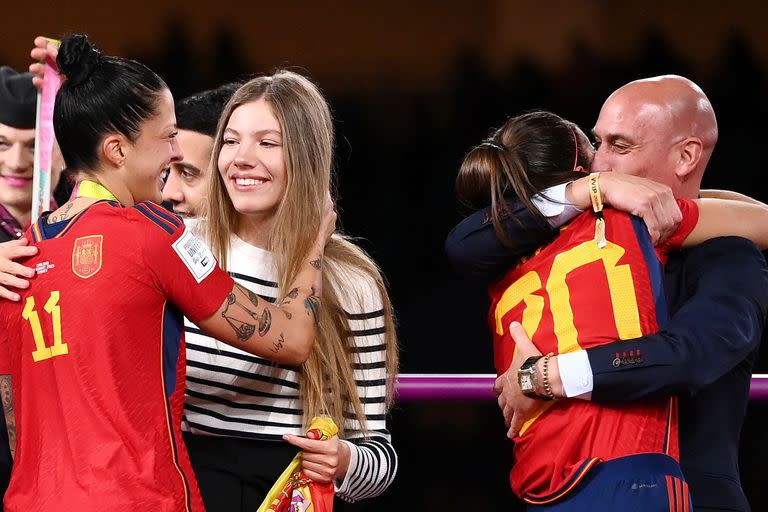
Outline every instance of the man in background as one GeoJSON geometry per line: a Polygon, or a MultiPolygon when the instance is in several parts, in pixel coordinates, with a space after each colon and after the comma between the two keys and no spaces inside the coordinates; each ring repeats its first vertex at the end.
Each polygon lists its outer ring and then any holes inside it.
{"type": "Polygon", "coordinates": [[[202,203],[207,194],[210,162],[218,122],[225,105],[241,84],[237,83],[229,83],[216,88],[195,94],[181,100],[176,106],[176,115],[178,131],[177,141],[184,156],[181,162],[172,163],[163,191],[163,200],[170,205],[176,214],[192,219],[201,213],[202,203]]]}

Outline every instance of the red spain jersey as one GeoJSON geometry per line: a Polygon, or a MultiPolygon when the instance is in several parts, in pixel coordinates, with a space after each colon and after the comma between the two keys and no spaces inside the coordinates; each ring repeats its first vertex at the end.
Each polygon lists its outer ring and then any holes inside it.
{"type": "MultiPolygon", "coordinates": [[[[679,247],[698,222],[698,207],[692,200],[679,200],[684,219],[674,234],[662,247],[654,248],[646,227],[639,218],[608,208],[604,210],[607,245],[601,249],[595,240],[595,215],[590,212],[584,213],[562,229],[558,237],[490,288],[491,303],[490,322],[494,335],[494,355],[497,372],[501,374],[509,368],[514,352],[514,342],[509,332],[509,323],[519,321],[541,353],[561,354],[612,342],[618,339],[630,339],[657,332],[667,321],[663,284],[663,264],[669,251],[679,247]]],[[[515,463],[509,475],[513,492],[529,503],[540,504],[555,501],[572,489],[594,465],[602,461],[639,453],[664,453],[678,459],[676,398],[661,398],[609,407],[578,399],[542,403],[541,407],[523,427],[513,446],[515,463]]],[[[617,355],[617,359],[641,357],[641,352],[617,355]]]]}
{"type": "Polygon", "coordinates": [[[38,271],[19,303],[0,301],[0,373],[11,373],[17,426],[17,445],[11,481],[4,503],[7,512],[55,511],[104,512],[146,511],[181,512],[204,510],[180,432],[184,387],[183,316],[202,321],[217,311],[234,285],[230,277],[218,267],[209,249],[186,229],[180,219],[149,201],[127,208],[115,202],[100,201],[69,220],[47,225],[45,217],[31,226],[26,235],[39,249],[39,254],[23,263],[38,271]]]}

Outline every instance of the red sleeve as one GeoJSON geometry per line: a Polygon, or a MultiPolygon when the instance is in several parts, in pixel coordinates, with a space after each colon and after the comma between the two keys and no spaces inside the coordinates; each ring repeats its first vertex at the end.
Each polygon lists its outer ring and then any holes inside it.
{"type": "Polygon", "coordinates": [[[142,203],[133,207],[154,224],[147,227],[144,231],[144,256],[145,262],[155,275],[158,283],[166,297],[182,311],[191,321],[196,322],[210,317],[222,305],[233,286],[233,281],[229,275],[219,267],[208,246],[193,234],[178,217],[169,213],[154,203],[142,203]]]}
{"type": "Polygon", "coordinates": [[[690,234],[698,223],[699,213],[698,205],[694,200],[688,199],[678,199],[677,202],[682,214],[682,221],[678,226],[676,231],[660,246],[656,249],[666,253],[672,251],[679,250],[685,240],[690,234]]]}
{"type": "Polygon", "coordinates": [[[8,340],[9,324],[5,315],[0,307],[0,375],[8,375],[12,373],[12,367],[9,355],[11,354],[8,346],[9,341],[8,340]]]}

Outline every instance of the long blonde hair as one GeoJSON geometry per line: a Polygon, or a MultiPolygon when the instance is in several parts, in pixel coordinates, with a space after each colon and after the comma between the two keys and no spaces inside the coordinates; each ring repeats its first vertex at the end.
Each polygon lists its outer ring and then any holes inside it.
{"type": "MultiPolygon", "coordinates": [[[[210,186],[204,221],[204,234],[221,265],[226,267],[231,233],[236,231],[238,215],[217,169],[217,161],[223,142],[223,133],[234,110],[244,104],[264,99],[281,126],[287,183],[285,194],[276,212],[269,239],[269,250],[273,253],[278,273],[279,301],[283,300],[318,232],[322,207],[331,184],[331,171],[333,156],[333,127],[328,105],[317,87],[308,79],[294,72],[282,70],[271,75],[253,79],[239,88],[226,106],[220,119],[212,153],[210,186]]],[[[387,384],[386,389],[386,405],[391,405],[398,366],[398,351],[393,312],[383,277],[377,265],[362,249],[340,234],[334,234],[325,249],[323,272],[322,305],[320,312],[318,335],[309,359],[302,365],[299,380],[305,426],[314,415],[331,415],[344,435],[345,415],[353,414],[360,424],[362,432],[367,432],[366,418],[353,373],[354,364],[359,362],[359,355],[351,349],[354,345],[347,316],[340,302],[341,294],[350,295],[349,290],[339,289],[350,274],[344,269],[354,269],[354,273],[369,277],[381,294],[385,323],[387,384]]],[[[362,306],[362,297],[349,297],[357,300],[362,306]]]]}

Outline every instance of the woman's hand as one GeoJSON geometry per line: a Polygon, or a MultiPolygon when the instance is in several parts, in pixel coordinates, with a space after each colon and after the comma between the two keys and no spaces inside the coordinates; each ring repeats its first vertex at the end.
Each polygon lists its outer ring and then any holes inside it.
{"type": "Polygon", "coordinates": [[[55,64],[59,49],[57,44],[53,43],[50,39],[43,36],[37,36],[34,41],[34,46],[30,53],[30,55],[34,62],[29,67],[29,71],[34,74],[33,83],[38,89],[42,89],[43,79],[44,65],[47,60],[55,64]]]}
{"type": "Polygon", "coordinates": [[[26,238],[0,243],[0,299],[5,299],[17,302],[20,298],[18,294],[8,288],[24,289],[28,288],[29,283],[26,279],[32,278],[35,274],[35,270],[15,262],[14,260],[30,257],[35,255],[38,251],[37,247],[29,246],[26,238]]]}
{"type": "Polygon", "coordinates": [[[303,472],[315,482],[324,483],[343,480],[348,470],[350,458],[350,448],[336,436],[324,441],[310,438],[314,434],[310,431],[307,438],[287,434],[282,437],[287,442],[303,450],[301,464],[303,472]]]}

